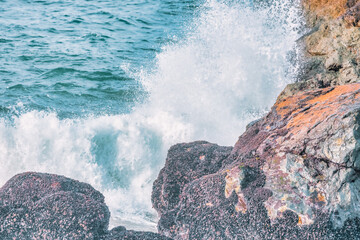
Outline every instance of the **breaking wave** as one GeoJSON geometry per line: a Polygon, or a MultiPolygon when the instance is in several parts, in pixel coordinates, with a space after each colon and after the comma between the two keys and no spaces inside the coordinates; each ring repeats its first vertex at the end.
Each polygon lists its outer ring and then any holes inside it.
{"type": "Polygon", "coordinates": [[[124,71],[136,79],[146,92],[146,97],[129,114],[94,116],[61,119],[53,111],[22,111],[0,120],[0,183],[2,184],[16,173],[27,171],[39,171],[60,174],[89,183],[104,194],[111,211],[111,225],[124,225],[130,229],[155,230],[157,216],[151,205],[151,197],[152,183],[165,161],[167,149],[173,144],[197,140],[206,140],[223,145],[233,145],[238,137],[244,130],[247,123],[262,116],[271,106],[284,86],[293,80],[297,67],[291,60],[296,56],[295,42],[299,36],[299,10],[296,2],[273,1],[269,6],[249,2],[208,0],[202,4],[193,20],[187,24],[185,37],[163,47],[151,67],[131,71],[131,66],[123,66],[124,71]]]}

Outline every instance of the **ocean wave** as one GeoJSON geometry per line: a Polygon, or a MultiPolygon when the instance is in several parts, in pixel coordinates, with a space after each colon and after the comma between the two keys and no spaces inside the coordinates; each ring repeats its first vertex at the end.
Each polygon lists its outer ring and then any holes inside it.
{"type": "MultiPolygon", "coordinates": [[[[198,10],[198,15],[188,29],[185,37],[164,46],[156,57],[155,65],[150,68],[134,68],[122,64],[122,70],[139,84],[141,89],[138,94],[145,92],[145,98],[136,105],[126,114],[107,114],[93,116],[68,118],[60,117],[55,111],[49,110],[20,111],[9,119],[0,118],[0,184],[4,182],[16,173],[24,171],[37,171],[61,174],[89,183],[104,193],[106,202],[112,213],[111,226],[122,224],[131,229],[151,230],[155,231],[157,216],[152,208],[150,199],[153,181],[164,163],[167,149],[173,144],[203,139],[225,145],[232,145],[243,131],[247,123],[262,116],[270,107],[278,94],[286,84],[292,81],[292,72],[296,72],[296,67],[287,61],[289,53],[293,52],[298,33],[296,20],[298,9],[295,4],[278,0],[270,7],[255,7],[231,1],[207,0],[198,10]]],[[[90,74],[72,67],[56,67],[46,72],[41,78],[51,79],[55,76],[61,76],[65,84],[70,84],[65,91],[72,94],[85,94],[69,91],[80,82],[63,76],[79,76],[90,74]]],[[[96,81],[84,83],[85,89],[100,98],[94,91],[99,88],[96,81]]],[[[106,72],[90,72],[95,79],[116,77],[106,72]]],[[[84,103],[81,109],[85,111],[95,104],[102,104],[102,100],[84,103]]],[[[67,108],[71,108],[72,97],[66,95],[61,99],[67,108]]],[[[113,86],[105,89],[115,96],[122,93],[113,92],[113,86]]]]}

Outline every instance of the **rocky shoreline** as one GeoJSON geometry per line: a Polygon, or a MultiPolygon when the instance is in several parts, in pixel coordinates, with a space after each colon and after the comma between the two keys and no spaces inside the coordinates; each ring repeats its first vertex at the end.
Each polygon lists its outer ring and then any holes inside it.
{"type": "Polygon", "coordinates": [[[170,149],[166,165],[154,183],[153,202],[161,217],[158,226],[160,233],[175,239],[360,239],[360,208],[359,204],[360,190],[359,139],[360,83],[326,88],[299,93],[293,96],[278,101],[267,116],[249,126],[246,132],[241,136],[229,155],[225,157],[224,147],[215,146],[204,142],[178,145],[170,149]],[[203,162],[204,168],[198,163],[193,173],[187,169],[190,155],[194,162],[203,162]],[[208,157],[210,146],[222,154],[208,157]]]}
{"type": "Polygon", "coordinates": [[[360,239],[360,41],[360,2],[352,0],[327,1],[319,0],[304,0],[303,4],[308,26],[313,29],[299,40],[304,52],[304,65],[298,81],[287,86],[280,95],[269,113],[261,119],[249,124],[244,134],[240,136],[234,147],[223,147],[203,141],[179,144],[170,148],[165,164],[153,186],[152,202],[160,217],[158,228],[159,233],[128,231],[123,226],[108,230],[110,213],[104,202],[104,196],[87,184],[57,175],[30,172],[17,175],[8,181],[0,190],[0,239],[217,239],[360,239]]]}
{"type": "Polygon", "coordinates": [[[43,173],[27,172],[15,176],[8,181],[0,190],[0,239],[108,239],[149,239],[165,240],[169,239],[156,233],[128,231],[123,227],[116,227],[110,231],[108,230],[110,215],[109,209],[104,202],[104,196],[88,184],[57,175],[43,173]]]}

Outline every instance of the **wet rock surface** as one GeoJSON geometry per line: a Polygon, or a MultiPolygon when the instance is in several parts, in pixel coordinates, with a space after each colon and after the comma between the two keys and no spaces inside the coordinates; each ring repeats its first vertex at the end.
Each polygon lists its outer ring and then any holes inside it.
{"type": "Polygon", "coordinates": [[[158,226],[160,233],[175,239],[360,239],[360,208],[359,204],[360,194],[359,126],[360,100],[360,83],[342,85],[301,92],[287,98],[279,98],[269,114],[260,120],[251,124],[240,138],[229,156],[211,162],[218,166],[217,171],[205,174],[200,166],[198,176],[185,182],[181,178],[188,175],[189,160],[183,160],[182,156],[198,162],[199,154],[195,149],[201,148],[204,143],[196,142],[189,145],[198,147],[187,148],[187,144],[176,146],[176,155],[170,150],[165,167],[154,184],[153,202],[161,217],[158,226]],[[165,187],[168,183],[181,185],[176,194],[169,194],[165,187]],[[176,172],[181,175],[173,178],[164,178],[164,174],[173,175],[169,169],[178,161],[176,172]],[[173,203],[169,209],[169,202],[173,203]]]}
{"type": "Polygon", "coordinates": [[[299,44],[303,49],[303,66],[297,82],[286,87],[281,96],[285,97],[290,96],[298,92],[358,82],[360,81],[360,27],[359,23],[360,17],[360,2],[355,0],[333,0],[329,1],[319,0],[303,0],[304,9],[309,28],[307,34],[299,40],[299,44]]]}
{"type": "Polygon", "coordinates": [[[8,181],[0,190],[0,239],[111,239],[167,239],[155,233],[128,231],[123,227],[119,227],[111,231],[108,231],[109,220],[110,214],[108,208],[105,204],[103,195],[88,184],[83,183],[58,175],[30,172],[17,175],[8,181]]]}

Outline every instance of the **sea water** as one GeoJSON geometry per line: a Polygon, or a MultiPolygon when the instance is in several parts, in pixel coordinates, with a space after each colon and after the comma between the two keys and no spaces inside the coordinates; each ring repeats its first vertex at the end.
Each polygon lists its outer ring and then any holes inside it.
{"type": "Polygon", "coordinates": [[[206,140],[223,145],[233,145],[244,130],[247,123],[262,116],[268,111],[285,85],[293,81],[297,71],[296,56],[296,41],[299,37],[300,11],[297,1],[173,0],[0,0],[0,186],[15,174],[26,171],[36,171],[60,174],[89,183],[103,193],[111,212],[111,226],[123,225],[130,229],[155,231],[157,215],[151,204],[152,183],[165,162],[167,150],[173,144],[198,140],[206,140]]]}

